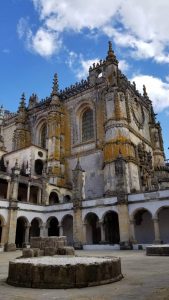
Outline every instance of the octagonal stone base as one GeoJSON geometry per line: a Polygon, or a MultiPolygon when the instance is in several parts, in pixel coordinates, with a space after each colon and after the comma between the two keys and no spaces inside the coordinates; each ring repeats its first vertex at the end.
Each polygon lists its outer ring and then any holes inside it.
{"type": "Polygon", "coordinates": [[[107,258],[85,257],[46,257],[23,259],[17,259],[13,261],[9,262],[9,269],[8,274],[7,283],[16,286],[36,288],[48,288],[52,289],[53,288],[57,289],[62,288],[75,288],[91,286],[105,284],[117,281],[123,278],[121,271],[121,262],[119,258],[107,258]]]}
{"type": "Polygon", "coordinates": [[[149,256],[169,256],[169,245],[150,245],[152,246],[147,246],[146,249],[146,255],[149,256]]]}

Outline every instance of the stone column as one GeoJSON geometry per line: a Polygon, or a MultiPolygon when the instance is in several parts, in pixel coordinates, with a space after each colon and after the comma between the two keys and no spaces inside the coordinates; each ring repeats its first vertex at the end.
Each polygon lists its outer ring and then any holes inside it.
{"type": "Polygon", "coordinates": [[[63,227],[62,223],[59,223],[58,228],[59,226],[59,236],[63,236],[63,227]]]}
{"type": "Polygon", "coordinates": [[[40,225],[40,237],[47,237],[48,235],[48,225],[46,223],[42,223],[44,224],[40,225]]]}
{"type": "Polygon", "coordinates": [[[83,224],[83,243],[86,244],[87,244],[87,224],[85,221],[83,224]]]}
{"type": "Polygon", "coordinates": [[[11,179],[8,179],[7,182],[8,182],[7,191],[7,196],[6,197],[8,201],[10,198],[11,182],[11,179]]]}
{"type": "Polygon", "coordinates": [[[7,243],[8,237],[8,229],[7,225],[2,225],[2,229],[1,242],[2,247],[3,246],[7,243]]]}
{"type": "Polygon", "coordinates": [[[11,201],[13,201],[11,200],[17,201],[18,197],[18,189],[19,185],[17,181],[13,181],[12,179],[10,186],[10,197],[9,197],[11,201]]]}
{"type": "Polygon", "coordinates": [[[30,202],[30,182],[28,182],[27,193],[27,202],[30,202]]]}
{"type": "Polygon", "coordinates": [[[118,204],[118,212],[119,222],[120,240],[120,247],[122,250],[125,249],[130,249],[131,245],[130,244],[130,235],[129,218],[128,208],[127,204],[123,203],[119,203],[121,204],[118,204]]]}
{"type": "Polygon", "coordinates": [[[98,223],[100,227],[101,231],[101,243],[105,243],[105,232],[104,223],[101,219],[98,223]]]}
{"type": "Polygon", "coordinates": [[[16,250],[15,240],[16,234],[17,219],[18,201],[17,202],[18,197],[18,193],[19,179],[20,169],[18,166],[17,160],[15,164],[15,165],[12,169],[12,174],[10,188],[9,206],[8,211],[8,238],[6,246],[6,251],[12,251],[16,250]]]}
{"type": "Polygon", "coordinates": [[[137,242],[135,236],[135,230],[134,221],[132,218],[130,221],[130,239],[133,244],[136,244],[137,242]]]}
{"type": "Polygon", "coordinates": [[[8,212],[8,239],[6,247],[6,251],[14,251],[16,250],[15,239],[16,235],[17,217],[17,212],[18,208],[17,205],[17,201],[11,201],[9,205],[8,212]]]}
{"type": "Polygon", "coordinates": [[[154,228],[155,238],[154,243],[156,244],[160,244],[161,240],[160,237],[159,222],[158,218],[154,218],[153,220],[154,228]]]}
{"type": "Polygon", "coordinates": [[[74,247],[77,249],[82,249],[82,248],[84,241],[84,234],[82,218],[82,209],[79,207],[74,207],[73,224],[73,233],[74,247]]]}
{"type": "Polygon", "coordinates": [[[29,244],[29,234],[31,225],[30,224],[26,224],[25,227],[25,240],[24,241],[26,245],[29,244]]]}
{"type": "Polygon", "coordinates": [[[42,202],[42,191],[40,187],[38,190],[38,204],[40,205],[42,202]]]}

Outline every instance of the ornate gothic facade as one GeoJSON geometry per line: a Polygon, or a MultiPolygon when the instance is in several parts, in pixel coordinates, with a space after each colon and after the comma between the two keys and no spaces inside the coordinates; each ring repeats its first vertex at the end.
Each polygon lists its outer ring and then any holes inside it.
{"type": "Polygon", "coordinates": [[[53,86],[50,96],[40,102],[36,94],[31,95],[28,107],[23,93],[16,115],[0,109],[0,243],[8,250],[28,244],[30,235],[67,235],[69,243],[78,247],[91,244],[120,244],[122,248],[139,243],[165,242],[169,240],[166,227],[169,214],[168,206],[169,202],[169,168],[165,163],[162,134],[160,124],[156,120],[152,104],[144,85],[142,96],[138,91],[134,82],[130,83],[118,67],[118,61],[109,42],[109,47],[106,59],[90,67],[88,79],[59,91],[57,74],[54,75],[53,86]]]}

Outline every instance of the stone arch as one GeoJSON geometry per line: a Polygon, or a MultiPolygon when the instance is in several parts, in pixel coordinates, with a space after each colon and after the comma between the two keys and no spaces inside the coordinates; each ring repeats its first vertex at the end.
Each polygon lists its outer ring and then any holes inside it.
{"type": "Polygon", "coordinates": [[[145,210],[149,212],[152,218],[153,216],[152,212],[147,208],[145,207],[138,207],[140,208],[135,208],[137,209],[133,210],[130,216],[130,220],[134,220],[134,218],[137,212],[139,212],[141,210],[145,210]]]}
{"type": "Polygon", "coordinates": [[[56,190],[52,190],[50,193],[49,198],[49,205],[59,204],[57,203],[61,202],[59,200],[59,196],[57,191],[56,190]]]}
{"type": "Polygon", "coordinates": [[[73,245],[73,216],[70,214],[66,214],[62,219],[61,223],[63,230],[63,235],[67,237],[67,241],[68,245],[73,245]]]}
{"type": "Polygon", "coordinates": [[[169,206],[163,206],[161,207],[157,210],[157,211],[156,215],[158,220],[159,226],[160,235],[160,239],[162,243],[169,243],[169,206]]]}
{"type": "Polygon", "coordinates": [[[99,218],[95,213],[91,212],[90,212],[85,216],[84,220],[86,228],[86,243],[89,244],[99,244],[99,243],[101,240],[101,230],[99,224],[99,218]]]}
{"type": "Polygon", "coordinates": [[[64,195],[63,200],[64,203],[68,203],[71,202],[71,196],[67,194],[68,195],[64,195]]]}
{"type": "Polygon", "coordinates": [[[47,222],[48,232],[48,236],[59,236],[59,223],[58,219],[54,216],[52,216],[48,218],[47,222]]]}
{"type": "Polygon", "coordinates": [[[141,209],[136,209],[134,213],[132,214],[134,223],[135,237],[137,243],[144,244],[148,244],[153,243],[154,239],[155,239],[154,232],[154,227],[151,213],[148,209],[144,208],[139,208],[141,209]]]}
{"type": "Polygon", "coordinates": [[[41,219],[37,217],[33,218],[31,222],[30,233],[30,237],[39,237],[40,235],[40,227],[42,224],[43,223],[41,219]]]}
{"type": "Polygon", "coordinates": [[[112,210],[108,210],[110,211],[105,212],[103,216],[103,224],[105,235],[105,242],[109,243],[110,244],[119,244],[120,240],[119,226],[119,222],[118,213],[112,210]]]}
{"type": "Polygon", "coordinates": [[[17,248],[22,248],[25,242],[25,236],[26,228],[29,224],[28,220],[25,216],[21,216],[17,219],[16,232],[15,243],[17,248]]]}
{"type": "Polygon", "coordinates": [[[42,148],[45,149],[47,148],[47,138],[48,132],[47,123],[47,119],[45,118],[40,118],[37,122],[35,128],[36,135],[35,138],[35,144],[36,144],[42,148]]]}

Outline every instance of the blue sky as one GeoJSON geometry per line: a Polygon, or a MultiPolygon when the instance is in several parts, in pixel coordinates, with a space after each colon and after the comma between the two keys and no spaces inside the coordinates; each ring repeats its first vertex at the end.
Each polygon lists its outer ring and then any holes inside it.
{"type": "Polygon", "coordinates": [[[161,0],[94,0],[6,0],[1,2],[0,20],[0,104],[12,111],[16,112],[21,94],[25,92],[27,99],[34,92],[38,94],[39,99],[44,98],[50,94],[52,85],[53,74],[57,71],[59,78],[59,84],[61,89],[86,77],[89,66],[95,61],[105,58],[107,50],[108,39],[112,41],[114,50],[119,61],[119,67],[131,81],[135,80],[138,89],[142,92],[142,85],[145,84],[150,97],[154,104],[155,110],[158,114],[158,119],[161,123],[163,132],[166,157],[169,158],[169,141],[168,137],[169,129],[169,36],[169,0],[161,0]]]}

